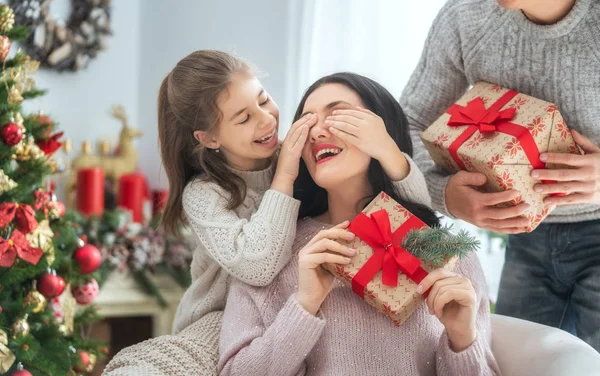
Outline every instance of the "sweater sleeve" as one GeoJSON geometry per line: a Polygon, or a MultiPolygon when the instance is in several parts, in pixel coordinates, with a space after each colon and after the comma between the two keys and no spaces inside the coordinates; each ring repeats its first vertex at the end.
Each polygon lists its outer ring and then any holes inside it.
{"type": "Polygon", "coordinates": [[[124,349],[115,355],[103,371],[103,376],[171,376],[190,375],[211,376],[216,374],[218,359],[218,342],[222,319],[223,311],[215,311],[204,316],[176,335],[166,335],[150,339],[124,349]]]}
{"type": "Polygon", "coordinates": [[[477,336],[473,344],[461,352],[455,352],[450,348],[448,336],[445,330],[440,338],[436,352],[437,375],[460,376],[497,376],[501,374],[491,349],[491,327],[490,304],[484,275],[476,255],[472,252],[466,259],[461,260],[457,271],[470,279],[479,298],[476,322],[477,336]]]}
{"type": "MultiPolygon", "coordinates": [[[[307,355],[314,347],[321,335],[325,326],[324,320],[305,311],[296,301],[295,294],[290,296],[276,315],[272,323],[265,324],[260,309],[269,303],[257,304],[250,294],[250,290],[257,289],[234,281],[231,289],[225,311],[220,343],[220,358],[219,363],[220,375],[269,376],[306,375],[306,370],[304,361],[307,355]]],[[[257,294],[270,294],[266,290],[271,291],[267,288],[257,294]]],[[[264,297],[260,299],[269,302],[269,297],[264,297]]]]}
{"type": "Polygon", "coordinates": [[[267,286],[291,258],[291,248],[295,234],[297,217],[300,204],[298,200],[274,190],[268,190],[264,195],[255,213],[248,219],[242,218],[233,210],[227,209],[227,196],[221,188],[213,183],[194,181],[186,187],[183,197],[183,208],[190,225],[209,255],[213,259],[232,276],[250,285],[259,286],[267,286]]]}
{"type": "Polygon", "coordinates": [[[404,154],[408,161],[410,170],[408,175],[403,179],[399,181],[395,181],[394,184],[403,198],[411,202],[418,203],[431,207],[431,198],[428,192],[425,178],[422,172],[410,156],[405,153],[404,154]]]}
{"type": "Polygon", "coordinates": [[[450,175],[435,166],[420,138],[420,134],[462,96],[468,87],[468,82],[464,69],[460,34],[457,28],[456,15],[456,1],[449,1],[442,9],[434,22],[427,39],[419,62],[400,98],[400,103],[409,121],[410,131],[414,152],[414,160],[424,173],[434,209],[449,216],[445,200],[445,191],[450,175]]]}

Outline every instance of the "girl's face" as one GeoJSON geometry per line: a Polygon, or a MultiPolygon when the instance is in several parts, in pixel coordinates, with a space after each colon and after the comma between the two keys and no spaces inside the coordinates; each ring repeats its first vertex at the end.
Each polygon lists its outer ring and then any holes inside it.
{"type": "Polygon", "coordinates": [[[368,167],[371,160],[369,156],[353,146],[345,143],[330,132],[328,126],[324,124],[325,119],[336,109],[353,109],[357,106],[365,107],[357,93],[344,85],[336,83],[330,83],[320,87],[310,94],[305,102],[302,116],[307,113],[314,113],[318,115],[318,123],[310,129],[309,137],[301,154],[310,174],[317,185],[327,190],[340,188],[353,181],[362,183],[366,180],[368,167]]]}
{"type": "Polygon", "coordinates": [[[258,78],[247,73],[237,73],[233,78],[227,91],[221,94],[217,100],[217,104],[221,113],[222,117],[215,136],[220,150],[229,165],[237,170],[259,170],[268,167],[271,158],[278,148],[278,130],[279,108],[263,87],[258,78]]]}

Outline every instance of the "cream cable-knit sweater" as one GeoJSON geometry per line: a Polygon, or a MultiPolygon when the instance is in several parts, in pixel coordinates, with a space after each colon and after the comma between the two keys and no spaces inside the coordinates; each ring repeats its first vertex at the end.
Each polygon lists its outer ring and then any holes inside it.
{"type": "MultiPolygon", "coordinates": [[[[569,14],[554,25],[538,25],[528,20],[521,11],[504,9],[498,5],[497,0],[449,0],[439,13],[431,28],[421,59],[402,95],[400,102],[409,120],[414,148],[414,159],[425,174],[435,210],[448,214],[445,201],[445,189],[450,175],[435,167],[420,139],[419,135],[465,93],[470,84],[480,81],[487,81],[557,104],[569,127],[588,137],[594,143],[600,147],[600,0],[577,0],[569,14]]],[[[554,210],[545,221],[549,223],[586,221],[600,218],[600,205],[578,204],[561,206],[554,210]]]]}
{"type": "Polygon", "coordinates": [[[217,184],[197,179],[187,184],[183,196],[183,207],[187,218],[198,239],[198,245],[195,251],[191,267],[192,283],[184,295],[179,305],[174,322],[173,333],[177,333],[209,312],[223,310],[227,296],[228,287],[233,276],[251,285],[260,286],[267,286],[291,258],[291,247],[295,234],[296,223],[300,202],[289,196],[269,188],[273,179],[275,164],[264,170],[252,172],[234,171],[247,183],[247,192],[243,204],[234,210],[226,209],[228,194],[217,184]]]}
{"type": "MultiPolygon", "coordinates": [[[[108,376],[127,375],[168,376],[176,376],[184,374],[209,375],[216,373],[218,357],[218,337],[221,326],[222,311],[213,311],[192,322],[175,335],[162,336],[148,340],[125,349],[117,354],[106,367],[104,375],[108,376]]],[[[401,181],[395,183],[401,195],[406,199],[430,205],[431,201],[426,189],[424,176],[411,158],[406,156],[409,162],[410,170],[409,175],[401,181]]],[[[256,186],[262,185],[266,189],[272,177],[272,169],[264,171],[265,174],[251,173],[245,179],[249,185],[256,186]],[[263,182],[257,185],[257,181],[263,182]]],[[[188,290],[185,297],[186,303],[182,302],[179,307],[178,315],[191,319],[190,312],[181,307],[203,306],[201,300],[194,302],[192,293],[188,290]]],[[[218,303],[224,305],[230,278],[226,278],[213,288],[224,293],[223,300],[218,303]]],[[[254,211],[258,212],[262,206],[260,198],[248,202],[255,203],[254,210],[248,209],[247,217],[250,217],[254,211]]],[[[192,275],[202,275],[202,268],[197,268],[193,262],[192,267],[192,275]]],[[[287,220],[295,222],[297,214],[287,220]]],[[[210,289],[211,286],[202,286],[210,289]]],[[[292,234],[296,233],[294,227],[292,234]]]]}

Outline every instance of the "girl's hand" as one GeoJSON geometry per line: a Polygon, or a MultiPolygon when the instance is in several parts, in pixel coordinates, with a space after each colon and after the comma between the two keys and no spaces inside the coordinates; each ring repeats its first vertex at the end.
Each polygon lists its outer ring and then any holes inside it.
{"type": "Polygon", "coordinates": [[[434,314],[441,322],[445,327],[447,331],[451,349],[457,353],[469,347],[475,340],[477,335],[476,322],[477,308],[476,304],[477,298],[475,291],[469,279],[444,269],[436,269],[421,281],[417,291],[422,294],[431,289],[426,301],[430,314],[434,314]]]}
{"type": "Polygon", "coordinates": [[[293,124],[291,128],[288,132],[281,146],[275,176],[271,188],[291,196],[293,193],[293,184],[299,172],[299,165],[302,151],[308,136],[310,128],[316,124],[317,118],[317,114],[307,114],[293,124]]]}
{"type": "Polygon", "coordinates": [[[369,110],[356,106],[356,110],[352,109],[343,109],[333,111],[332,115],[326,118],[325,124],[329,126],[330,132],[343,141],[354,146],[371,157],[379,161],[389,177],[395,181],[399,181],[408,175],[410,168],[408,162],[400,150],[396,143],[388,133],[383,119],[369,110]]]}
{"type": "Polygon", "coordinates": [[[333,275],[320,266],[324,263],[348,264],[352,260],[348,257],[354,256],[355,250],[345,247],[335,240],[343,240],[350,241],[354,239],[355,235],[346,230],[350,222],[346,221],[330,229],[321,231],[299,252],[299,271],[298,290],[296,296],[298,303],[309,312],[314,315],[318,310],[332,288],[334,279],[333,275]]]}

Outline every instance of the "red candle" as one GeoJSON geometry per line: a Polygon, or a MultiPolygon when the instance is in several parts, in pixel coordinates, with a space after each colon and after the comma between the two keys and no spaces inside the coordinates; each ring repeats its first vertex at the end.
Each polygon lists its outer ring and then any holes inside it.
{"type": "Polygon", "coordinates": [[[98,167],[91,168],[82,168],[77,171],[77,183],[76,187],[77,207],[78,211],[85,215],[92,215],[101,216],[104,208],[104,172],[102,168],[98,167]]]}
{"type": "Polygon", "coordinates": [[[154,190],[152,193],[153,212],[153,216],[155,216],[160,212],[163,210],[166,205],[168,197],[168,190],[154,190]]]}
{"type": "Polygon", "coordinates": [[[134,222],[142,223],[143,217],[143,205],[145,197],[144,193],[145,187],[145,177],[141,174],[133,173],[120,176],[119,183],[118,206],[122,207],[132,212],[132,218],[134,222]]]}

